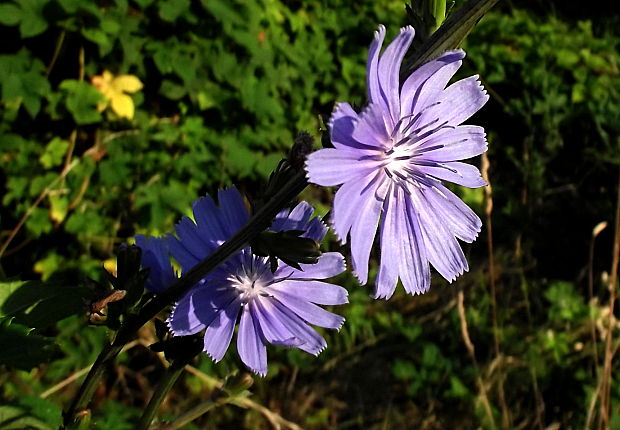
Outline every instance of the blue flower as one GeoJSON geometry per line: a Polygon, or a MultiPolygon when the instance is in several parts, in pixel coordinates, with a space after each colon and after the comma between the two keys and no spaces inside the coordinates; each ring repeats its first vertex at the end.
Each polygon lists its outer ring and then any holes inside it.
{"type": "Polygon", "coordinates": [[[306,168],[310,182],[324,186],[341,185],[335,196],[333,207],[333,229],[344,244],[349,234],[353,268],[362,285],[367,282],[369,255],[379,225],[381,256],[375,287],[375,298],[390,298],[400,278],[407,293],[416,294],[426,292],[430,286],[430,262],[445,279],[451,281],[469,268],[457,238],[468,243],[474,241],[481,228],[481,221],[474,212],[441,183],[447,181],[473,188],[486,185],[477,168],[460,161],[483,153],[487,150],[484,128],[461,124],[481,108],[489,98],[475,75],[447,86],[466,54],[460,50],[446,52],[413,72],[400,87],[399,82],[400,65],[414,35],[413,27],[405,27],[379,56],[386,29],[380,26],[370,47],[367,66],[368,106],[358,115],[347,102],[337,104],[329,123],[333,148],[319,150],[308,157],[306,168]]]}
{"type": "MultiPolygon", "coordinates": [[[[169,329],[175,336],[192,335],[205,329],[204,350],[215,361],[221,360],[228,348],[238,321],[237,348],[241,360],[254,372],[264,376],[267,371],[266,343],[298,348],[316,356],[327,346],[324,338],[308,324],[339,330],[345,319],[328,311],[317,305],[335,305],[347,303],[347,291],[342,287],[321,281],[339,274],[345,270],[344,258],[337,252],[323,253],[316,264],[300,264],[302,271],[280,262],[275,272],[271,272],[268,258],[255,255],[246,247],[211,272],[178,301],[168,320],[169,329]]],[[[169,236],[163,240],[184,273],[205,258],[247,222],[248,212],[240,194],[234,187],[218,192],[219,208],[209,196],[199,200],[193,204],[194,220],[184,216],[176,227],[177,237],[169,236]]],[[[314,209],[303,201],[293,209],[279,212],[270,229],[274,231],[299,230],[306,232],[300,235],[320,242],[325,235],[327,228],[318,217],[311,218],[314,209]]]]}

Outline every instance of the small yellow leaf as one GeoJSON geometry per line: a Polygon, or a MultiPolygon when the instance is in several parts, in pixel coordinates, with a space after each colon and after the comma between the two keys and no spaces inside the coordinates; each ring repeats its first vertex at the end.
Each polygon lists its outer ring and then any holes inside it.
{"type": "Polygon", "coordinates": [[[112,109],[118,116],[127,118],[132,119],[134,115],[134,106],[133,101],[130,96],[126,95],[127,94],[117,93],[111,100],[111,105],[112,109]]]}
{"type": "Polygon", "coordinates": [[[134,93],[142,89],[143,85],[141,81],[135,76],[131,75],[120,75],[113,79],[111,83],[112,87],[118,92],[134,93]]]}

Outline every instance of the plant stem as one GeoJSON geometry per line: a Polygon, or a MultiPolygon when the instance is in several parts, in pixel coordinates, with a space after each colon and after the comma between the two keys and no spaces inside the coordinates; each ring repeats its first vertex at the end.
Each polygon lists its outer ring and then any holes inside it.
{"type": "Polygon", "coordinates": [[[221,264],[263,230],[268,227],[275,215],[303,190],[307,185],[304,170],[298,172],[262,207],[253,215],[246,225],[239,230],[235,235],[219,247],[215,251],[172,284],[169,288],[149,301],[142,307],[137,315],[129,316],[118,332],[116,337],[112,344],[105,347],[98,357],[65,415],[65,427],[74,422],[76,412],[87,407],[94,393],[97,384],[103,373],[104,368],[113,361],[126,343],[130,341],[138,329],[168,306],[176,301],[193,286],[212,270],[221,264]]]}
{"type": "Polygon", "coordinates": [[[139,422],[135,428],[137,430],[148,430],[159,408],[164,399],[184,370],[187,360],[183,359],[176,359],[166,371],[163,377],[159,382],[146,408],[141,417],[139,422]]]}
{"type": "Polygon", "coordinates": [[[407,57],[401,69],[401,78],[406,77],[417,68],[448,50],[454,49],[458,46],[484,14],[496,4],[500,0],[469,0],[453,15],[444,22],[420,48],[416,51],[412,57],[407,57]]]}

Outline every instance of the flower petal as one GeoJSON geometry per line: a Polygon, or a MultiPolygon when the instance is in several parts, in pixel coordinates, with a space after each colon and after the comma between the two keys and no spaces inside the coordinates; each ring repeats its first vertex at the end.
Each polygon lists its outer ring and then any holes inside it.
{"type": "Polygon", "coordinates": [[[173,335],[178,336],[192,335],[201,331],[206,327],[194,313],[191,297],[193,290],[191,290],[181,298],[175,305],[167,322],[169,328],[173,335]]]}
{"type": "Polygon", "coordinates": [[[467,159],[484,153],[487,149],[486,133],[482,127],[467,125],[462,125],[453,129],[451,128],[443,129],[433,134],[415,149],[421,151],[425,151],[420,157],[426,160],[441,162],[460,160],[467,159]]]}
{"type": "Polygon", "coordinates": [[[220,361],[223,357],[231,341],[237,317],[241,307],[241,300],[235,299],[224,309],[219,311],[215,318],[207,328],[205,332],[204,341],[204,351],[216,362],[220,361]]]}
{"type": "Polygon", "coordinates": [[[426,174],[441,180],[445,180],[454,183],[471,188],[477,188],[487,185],[486,181],[482,178],[478,168],[470,164],[455,161],[455,162],[436,163],[436,166],[415,166],[421,171],[426,174]]]}
{"type": "Polygon", "coordinates": [[[351,229],[351,261],[354,272],[360,283],[363,285],[367,282],[368,274],[368,263],[371,249],[377,230],[380,215],[383,202],[389,181],[384,177],[382,172],[378,172],[384,179],[378,182],[377,188],[369,187],[369,189],[362,194],[363,204],[358,208],[360,209],[353,221],[351,229]],[[373,191],[371,195],[369,191],[373,191]]]}
{"type": "Polygon", "coordinates": [[[340,241],[345,244],[347,240],[347,236],[356,218],[363,215],[362,211],[368,198],[374,199],[375,193],[378,188],[379,184],[383,179],[379,175],[385,176],[382,172],[378,172],[359,179],[359,180],[344,183],[336,193],[333,204],[332,226],[340,241]]]}
{"type": "Polygon", "coordinates": [[[273,301],[274,307],[274,311],[279,313],[279,319],[285,323],[289,328],[295,334],[297,338],[301,339],[305,342],[297,346],[297,348],[314,355],[318,355],[327,345],[325,339],[297,315],[277,300],[273,301]]]}
{"type": "Polygon", "coordinates": [[[330,148],[325,148],[312,153],[308,157],[306,163],[306,169],[309,181],[318,185],[325,186],[333,186],[342,184],[349,181],[356,181],[361,177],[370,174],[378,168],[382,162],[374,159],[359,159],[364,156],[355,151],[330,148]]]}
{"type": "Polygon", "coordinates": [[[386,108],[376,103],[371,103],[362,111],[356,124],[353,130],[352,137],[357,141],[364,145],[382,150],[387,149],[387,145],[392,143],[390,135],[392,128],[391,119],[386,108]]]}
{"type": "Polygon", "coordinates": [[[246,306],[242,308],[240,321],[237,338],[237,349],[240,357],[244,364],[250,368],[254,372],[262,376],[267,375],[267,356],[265,344],[262,342],[260,334],[255,325],[248,307],[246,306]]]}
{"type": "Polygon", "coordinates": [[[422,114],[418,122],[420,124],[424,124],[439,117],[440,122],[453,126],[457,126],[468,119],[475,113],[488,101],[489,97],[479,81],[478,75],[474,75],[456,82],[449,86],[443,91],[438,99],[438,104],[430,107],[422,114]]]}
{"type": "Polygon", "coordinates": [[[404,197],[406,210],[400,213],[399,221],[400,225],[399,231],[402,231],[402,248],[400,254],[400,273],[402,282],[406,292],[410,294],[418,294],[425,293],[430,287],[431,276],[425,244],[421,230],[418,213],[411,200],[404,197]]]}
{"type": "Polygon", "coordinates": [[[149,276],[145,288],[150,291],[157,293],[161,293],[177,279],[173,269],[169,258],[167,240],[162,237],[150,237],[143,235],[137,235],[135,238],[136,245],[142,249],[141,266],[149,269],[149,276]]]}
{"type": "Polygon", "coordinates": [[[344,322],[344,318],[340,316],[327,311],[312,303],[308,302],[281,290],[272,289],[273,296],[289,309],[307,322],[315,325],[328,328],[339,329],[344,322]]]}
{"type": "Polygon", "coordinates": [[[305,342],[298,338],[286,327],[273,310],[272,299],[266,298],[258,298],[248,303],[252,317],[259,327],[266,341],[273,344],[287,346],[297,346],[305,342]]]}
{"type": "Polygon", "coordinates": [[[303,300],[317,304],[326,305],[336,305],[348,303],[348,294],[347,290],[339,286],[321,281],[299,280],[286,280],[274,284],[264,290],[270,291],[273,290],[284,291],[289,294],[303,300]]]}
{"type": "Polygon", "coordinates": [[[381,223],[380,234],[380,246],[381,252],[379,268],[376,276],[374,298],[380,298],[389,299],[393,294],[397,284],[399,272],[400,250],[400,246],[393,246],[401,239],[401,234],[398,229],[400,225],[397,221],[398,214],[404,209],[401,206],[402,200],[397,197],[396,192],[398,187],[392,186],[386,197],[381,223]]]}
{"type": "Polygon", "coordinates": [[[375,153],[376,148],[364,145],[352,138],[352,136],[355,125],[359,119],[358,115],[347,102],[336,103],[328,124],[331,142],[336,149],[353,149],[364,155],[371,153],[375,153]]]}
{"type": "Polygon", "coordinates": [[[224,309],[237,298],[237,294],[233,289],[226,286],[222,287],[215,285],[206,285],[202,284],[194,287],[183,297],[179,301],[176,305],[168,321],[171,331],[176,335],[188,335],[193,334],[210,325],[216,317],[219,312],[224,309]]]}
{"type": "Polygon", "coordinates": [[[432,206],[425,196],[426,190],[420,190],[412,195],[415,199],[413,203],[418,210],[418,215],[420,223],[421,231],[423,237],[428,259],[438,272],[447,280],[451,282],[468,269],[468,265],[461,248],[453,234],[445,226],[442,219],[438,218],[432,210],[432,206]]]}
{"type": "Polygon", "coordinates": [[[460,50],[446,52],[439,57],[423,65],[414,71],[405,81],[402,87],[400,100],[401,104],[401,116],[417,113],[427,105],[430,99],[438,97],[444,89],[452,76],[460,66],[462,60],[465,56],[464,51],[460,50]],[[435,77],[438,71],[451,64],[452,66],[435,77]]]}
{"type": "Polygon", "coordinates": [[[305,201],[302,201],[296,206],[292,210],[288,208],[282,210],[275,217],[270,229],[274,231],[297,230],[305,230],[307,223],[314,211],[313,207],[305,201]]]}
{"type": "Polygon", "coordinates": [[[438,216],[444,220],[446,225],[456,237],[466,242],[470,243],[474,241],[481,229],[482,223],[480,219],[466,204],[461,201],[459,197],[442,185],[438,184],[436,189],[429,190],[426,194],[427,199],[432,205],[438,216]]]}
{"type": "Polygon", "coordinates": [[[371,43],[367,61],[367,83],[369,99],[371,103],[383,104],[385,108],[384,101],[381,92],[381,88],[379,76],[379,55],[385,36],[386,29],[382,24],[374,34],[374,39],[371,43]]]}
{"type": "Polygon", "coordinates": [[[381,56],[378,66],[378,75],[380,87],[380,92],[391,115],[388,126],[391,130],[400,119],[399,74],[402,61],[413,39],[415,32],[412,26],[401,28],[400,32],[388,46],[381,56]]]}
{"type": "Polygon", "coordinates": [[[281,263],[280,265],[274,274],[274,278],[284,278],[297,280],[308,279],[326,279],[337,275],[343,272],[346,268],[343,256],[337,252],[326,252],[321,255],[316,264],[300,264],[302,271],[281,263]]]}
{"type": "Polygon", "coordinates": [[[222,217],[226,222],[224,223],[228,237],[233,235],[246,224],[249,218],[248,210],[239,191],[233,186],[226,189],[219,190],[218,195],[218,202],[221,209],[222,217]]]}

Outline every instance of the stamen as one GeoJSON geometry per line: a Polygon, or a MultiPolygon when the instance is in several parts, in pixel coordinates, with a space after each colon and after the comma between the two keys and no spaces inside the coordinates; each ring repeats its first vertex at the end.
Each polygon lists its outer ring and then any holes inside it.
{"type": "Polygon", "coordinates": [[[403,119],[409,117],[413,117],[409,123],[401,133],[404,134],[408,131],[410,127],[412,127],[415,123],[427,109],[440,104],[442,102],[436,102],[427,106],[415,115],[406,115],[408,116],[403,117],[403,119]]]}

